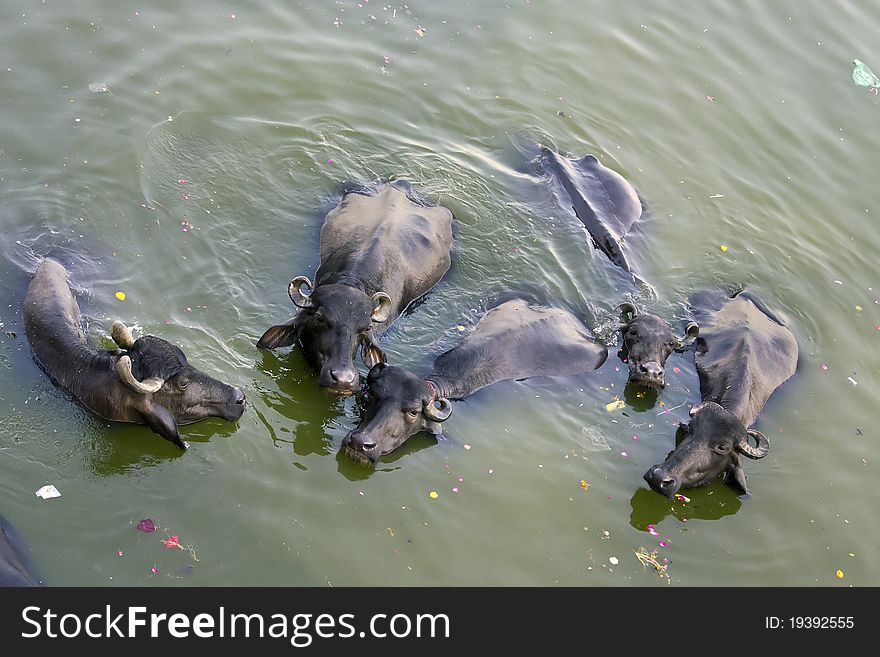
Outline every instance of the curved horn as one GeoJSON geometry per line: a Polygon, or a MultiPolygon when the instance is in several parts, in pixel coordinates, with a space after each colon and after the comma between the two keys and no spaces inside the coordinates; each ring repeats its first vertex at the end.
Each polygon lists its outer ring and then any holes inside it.
{"type": "Polygon", "coordinates": [[[698,337],[700,329],[698,324],[694,321],[689,321],[686,325],[684,335],[682,338],[677,337],[675,338],[676,344],[676,349],[683,347],[685,343],[698,337]]]}
{"type": "Polygon", "coordinates": [[[436,422],[442,422],[446,420],[451,416],[453,408],[451,403],[448,399],[441,397],[432,402],[426,403],[423,407],[423,414],[429,419],[436,422]],[[440,404],[438,409],[435,404],[440,404]]]}
{"type": "Polygon", "coordinates": [[[632,318],[636,316],[637,312],[633,304],[626,302],[619,304],[614,310],[613,314],[619,316],[623,323],[630,322],[632,318]],[[626,316],[630,316],[627,319],[626,316]]]}
{"type": "Polygon", "coordinates": [[[764,457],[768,454],[770,446],[769,441],[761,432],[754,429],[749,429],[746,434],[752,437],[756,440],[757,446],[752,448],[747,439],[743,439],[736,444],[736,450],[746,456],[752,459],[760,459],[764,457]]]}
{"type": "Polygon", "coordinates": [[[112,322],[111,331],[111,339],[122,349],[129,349],[133,346],[134,340],[131,331],[121,320],[116,320],[112,322]]]}
{"type": "Polygon", "coordinates": [[[389,295],[383,292],[376,292],[371,298],[373,309],[371,317],[372,321],[379,323],[387,321],[388,318],[391,312],[392,301],[389,295]]]}
{"type": "Polygon", "coordinates": [[[118,359],[115,369],[122,382],[137,392],[143,394],[150,394],[158,391],[164,383],[163,379],[152,378],[141,382],[136,379],[132,372],[132,362],[130,356],[126,355],[118,359]]]}
{"type": "Polygon", "coordinates": [[[310,296],[313,289],[313,285],[309,278],[305,276],[296,276],[291,282],[288,287],[288,293],[292,301],[297,307],[304,308],[311,306],[310,296]],[[309,290],[309,294],[304,294],[301,288],[304,284],[309,290]]]}
{"type": "Polygon", "coordinates": [[[707,402],[702,402],[691,407],[689,414],[692,417],[705,408],[712,407],[716,407],[719,409],[724,410],[718,403],[710,401],[705,401],[707,402]]]}

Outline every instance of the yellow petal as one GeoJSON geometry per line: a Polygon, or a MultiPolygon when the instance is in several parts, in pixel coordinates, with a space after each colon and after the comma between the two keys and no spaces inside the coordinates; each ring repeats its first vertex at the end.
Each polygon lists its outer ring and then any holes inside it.
{"type": "Polygon", "coordinates": [[[126,297],[125,293],[122,291],[117,291],[115,294],[116,299],[121,300],[119,301],[124,301],[126,297]]]}
{"type": "Polygon", "coordinates": [[[430,498],[433,499],[437,499],[439,496],[437,492],[435,491],[431,491],[429,494],[430,498]]]}

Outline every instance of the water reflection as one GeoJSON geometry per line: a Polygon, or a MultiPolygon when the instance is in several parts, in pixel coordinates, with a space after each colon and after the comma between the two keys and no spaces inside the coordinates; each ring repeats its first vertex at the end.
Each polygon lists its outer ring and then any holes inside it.
{"type": "Polygon", "coordinates": [[[627,383],[624,389],[624,398],[627,405],[635,412],[643,412],[651,409],[656,405],[658,398],[659,390],[645,387],[634,383],[627,383]]]}
{"type": "Polygon", "coordinates": [[[387,472],[401,469],[402,465],[392,465],[401,459],[414,453],[438,445],[438,437],[426,432],[421,432],[411,437],[399,447],[391,453],[381,457],[380,461],[375,465],[360,462],[349,456],[344,448],[338,450],[336,457],[338,466],[337,471],[351,481],[363,481],[370,478],[377,472],[387,472]]]}
{"type": "Polygon", "coordinates": [[[332,454],[333,438],[328,430],[339,425],[338,419],[346,416],[346,408],[349,398],[332,395],[318,385],[314,374],[297,347],[280,355],[268,350],[260,350],[260,357],[254,367],[272,380],[276,387],[269,390],[255,381],[254,389],[266,406],[288,419],[296,422],[292,438],[285,437],[274,423],[257,410],[257,414],[276,446],[280,443],[290,443],[298,456],[307,456],[312,454],[327,455],[332,454]]]}
{"type": "Polygon", "coordinates": [[[631,499],[630,526],[643,531],[648,531],[647,526],[660,524],[666,517],[671,515],[684,523],[692,519],[703,520],[715,520],[737,513],[743,503],[735,490],[727,486],[719,480],[704,488],[685,491],[690,501],[670,499],[647,488],[638,488],[631,499]]]}
{"type": "MultiPolygon", "coordinates": [[[[156,434],[146,426],[130,425],[111,425],[103,421],[98,421],[105,427],[113,427],[113,430],[95,431],[91,441],[87,441],[85,459],[93,473],[102,477],[131,473],[175,460],[185,455],[178,447],[156,434]]],[[[181,438],[186,442],[206,442],[214,432],[208,433],[204,428],[198,434],[181,427],[181,438]]],[[[234,425],[227,431],[230,435],[235,430],[234,425]]]]}

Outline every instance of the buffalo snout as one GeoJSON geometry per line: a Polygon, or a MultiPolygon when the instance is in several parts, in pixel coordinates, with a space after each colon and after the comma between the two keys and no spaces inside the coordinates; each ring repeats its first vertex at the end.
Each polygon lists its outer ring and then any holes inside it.
{"type": "Polygon", "coordinates": [[[342,444],[345,451],[355,460],[364,463],[374,464],[379,461],[380,453],[378,442],[367,432],[358,430],[354,430],[347,435],[342,444]]]}
{"type": "Polygon", "coordinates": [[[664,373],[665,373],[664,367],[658,362],[653,360],[647,362],[639,363],[630,376],[630,382],[637,383],[648,387],[657,388],[663,388],[665,385],[664,373]]]}
{"type": "Polygon", "coordinates": [[[345,366],[334,366],[327,363],[322,369],[319,378],[319,384],[323,387],[327,388],[330,393],[346,396],[350,395],[356,391],[359,383],[359,374],[353,367],[345,366]]]}
{"type": "Polygon", "coordinates": [[[681,481],[662,465],[654,465],[644,474],[644,478],[651,487],[658,492],[670,498],[681,489],[681,481]]]}

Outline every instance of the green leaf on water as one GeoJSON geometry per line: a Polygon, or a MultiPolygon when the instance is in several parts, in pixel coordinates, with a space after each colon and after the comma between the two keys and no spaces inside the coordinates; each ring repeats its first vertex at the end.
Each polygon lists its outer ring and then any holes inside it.
{"type": "Polygon", "coordinates": [[[880,78],[866,65],[858,59],[853,60],[854,67],[852,75],[854,81],[857,85],[867,87],[880,87],[880,78]]]}

